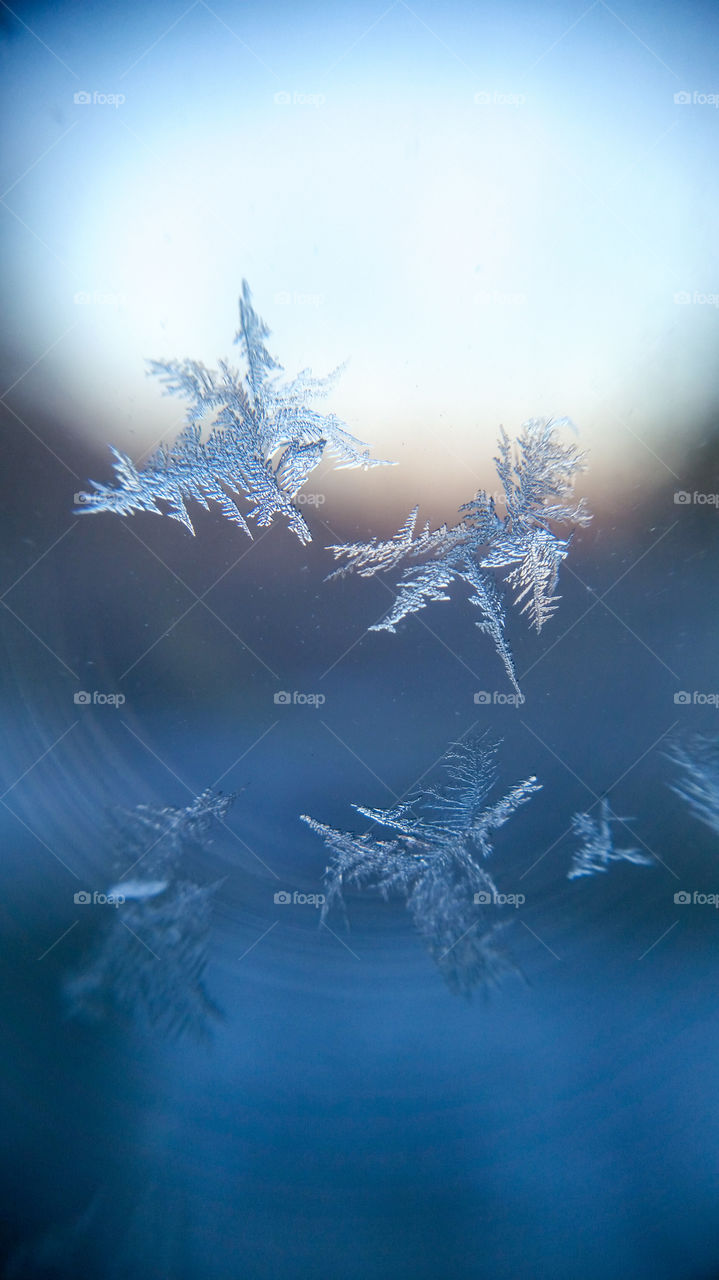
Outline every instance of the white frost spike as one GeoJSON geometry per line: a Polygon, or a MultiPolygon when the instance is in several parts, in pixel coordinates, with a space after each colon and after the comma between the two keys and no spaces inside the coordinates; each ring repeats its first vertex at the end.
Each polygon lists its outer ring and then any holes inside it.
{"type": "Polygon", "coordinates": [[[490,570],[510,569],[506,582],[515,592],[515,603],[538,632],[555,612],[559,597],[554,594],[561,562],[568,555],[569,539],[562,540],[552,531],[551,524],[586,525],[591,519],[582,501],[572,506],[567,503],[577,473],[584,469],[583,455],[572,445],[563,445],[556,434],[562,426],[573,426],[568,419],[531,419],[522,426],[514,448],[502,428],[496,467],[504,490],[507,514],[503,520],[497,516],[493,500],[483,491],[461,508],[459,524],[431,531],[428,524],[415,536],[416,507],[392,540],[336,545],[329,548],[343,564],[328,577],[336,578],[354,572],[365,578],[405,563],[392,610],[370,630],[394,632],[399,621],[432,603],[449,601],[448,587],[457,579],[470,587],[469,602],[480,610],[479,629],[491,637],[515,691],[520,692],[511,652],[504,636],[505,617],[497,584],[490,570]]]}
{"type": "Polygon", "coordinates": [[[417,791],[387,811],[354,806],[359,814],[387,830],[389,839],[379,839],[372,833],[357,835],[336,830],[303,814],[303,819],[324,841],[331,854],[325,874],[326,899],[323,916],[335,906],[342,906],[345,888],[374,891],[385,899],[395,895],[405,900],[416,927],[450,988],[467,995],[476,985],[492,985],[510,965],[496,946],[497,923],[485,913],[496,913],[496,906],[476,906],[474,894],[483,894],[481,902],[494,901],[497,886],[481,864],[493,852],[490,835],[541,787],[533,777],[512,787],[503,798],[488,806],[485,800],[496,782],[496,747],[480,740],[455,745],[447,754],[444,762],[451,781],[448,786],[417,791]]]}
{"type": "Polygon", "coordinates": [[[686,802],[693,816],[719,835],[719,742],[697,735],[687,748],[674,743],[668,754],[670,759],[681,771],[677,781],[671,789],[686,802]]]}
{"type": "Polygon", "coordinates": [[[288,446],[282,455],[275,471],[274,476],[276,483],[287,493],[290,498],[294,498],[304,484],[308,476],[315,468],[321,459],[325,442],[321,441],[313,444],[292,444],[288,446]]]}
{"type": "Polygon", "coordinates": [[[600,803],[599,818],[593,818],[587,812],[573,815],[572,828],[575,834],[581,838],[582,844],[573,856],[568,878],[572,879],[607,871],[612,862],[626,861],[639,865],[654,865],[653,857],[634,848],[616,849],[613,842],[612,824],[617,822],[621,823],[631,820],[613,815],[607,800],[603,798],[600,803]]]}
{"type": "Polygon", "coordinates": [[[170,882],[166,880],[154,881],[126,880],[113,885],[108,891],[108,896],[118,897],[122,896],[127,900],[140,900],[155,897],[167,889],[170,882]]]}
{"type": "Polygon", "coordinates": [[[139,470],[128,457],[113,448],[116,485],[104,485],[92,480],[93,492],[82,494],[78,513],[109,511],[125,516],[140,511],[165,514],[195,532],[187,504],[194,501],[208,510],[211,503],[250,537],[249,519],[266,528],[280,515],[303,544],[311,540],[310,530],[292,500],[326,452],[336,458],[338,467],[368,467],[388,464],[370,458],[368,447],[353,437],[334,414],[323,414],[310,407],[312,401],[328,393],[340,370],[320,380],[305,370],[290,382],[279,380],[282,369],[263,344],[270,331],[253,309],[249,287],[244,280],[237,338],[247,367],[244,375],[222,360],[214,371],[193,360],[150,362],[150,372],[161,379],[167,394],[179,395],[187,401],[187,425],[171,445],[162,445],[139,470]],[[203,441],[203,427],[211,429],[203,441]],[[272,462],[283,451],[274,470],[272,462]],[[239,505],[249,502],[246,512],[239,505]]]}
{"type": "Polygon", "coordinates": [[[561,563],[568,553],[569,542],[560,540],[544,528],[536,528],[524,537],[499,539],[481,562],[483,568],[504,568],[513,565],[517,566],[507,575],[506,582],[516,593],[514,601],[515,606],[521,606],[520,613],[528,615],[529,623],[539,632],[555,611],[560,597],[552,594],[556,587],[561,563]]]}

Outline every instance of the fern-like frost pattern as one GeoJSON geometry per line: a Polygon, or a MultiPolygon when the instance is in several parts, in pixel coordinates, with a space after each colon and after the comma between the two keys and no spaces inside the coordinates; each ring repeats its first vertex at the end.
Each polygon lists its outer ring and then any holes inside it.
{"type": "Polygon", "coordinates": [[[323,414],[310,405],[330,392],[341,370],[317,379],[307,369],[290,381],[281,379],[282,369],[264,344],[271,331],[254,310],[249,285],[243,280],[239,329],[235,339],[244,356],[244,375],[223,360],[215,371],[194,360],[150,362],[150,373],[159,378],[168,394],[180,396],[187,402],[187,425],[171,445],[162,444],[141,470],[126,455],[113,448],[116,484],[112,486],[92,481],[93,491],[81,495],[80,513],[108,511],[125,516],[142,511],[165,514],[195,532],[187,502],[195,502],[207,510],[212,503],[247,535],[252,536],[249,520],[265,529],[280,515],[303,544],[311,540],[311,532],[293,500],[325,453],[334,457],[339,468],[389,465],[370,458],[368,447],[354,437],[334,414],[323,414]]]}
{"type": "Polygon", "coordinates": [[[495,463],[505,497],[506,513],[503,520],[497,515],[494,500],[483,491],[460,509],[460,522],[431,531],[428,523],[416,534],[416,507],[392,540],[330,546],[335,558],[344,562],[330,575],[331,579],[354,572],[366,578],[404,564],[394,605],[385,618],[370,629],[394,632],[399,622],[431,603],[449,601],[448,589],[456,579],[468,586],[470,603],[479,611],[478,628],[491,638],[515,692],[520,693],[514,662],[505,634],[505,615],[500,591],[492,571],[508,570],[505,581],[514,594],[514,602],[537,633],[552,618],[560,597],[555,594],[560,566],[568,553],[569,539],[558,538],[553,525],[585,526],[591,518],[583,501],[570,502],[576,474],[584,469],[583,456],[573,444],[561,443],[560,428],[574,425],[567,419],[531,419],[523,425],[514,446],[502,429],[495,463]]]}
{"type": "Polygon", "coordinates": [[[615,848],[612,824],[629,821],[613,814],[607,800],[603,798],[600,803],[599,814],[596,818],[585,812],[575,814],[572,819],[572,831],[582,841],[572,857],[568,878],[573,879],[608,871],[612,863],[625,861],[638,865],[654,865],[654,857],[635,848],[615,848]]]}
{"type": "Polygon", "coordinates": [[[114,815],[116,867],[128,869],[108,890],[108,895],[125,897],[120,906],[103,914],[102,928],[83,964],[66,982],[64,992],[70,1015],[94,1021],[117,1017],[135,1019],[171,1034],[189,1033],[201,1038],[219,1013],[204,984],[214,885],[199,885],[189,878],[185,865],[188,854],[206,849],[213,820],[223,821],[234,797],[203,792],[186,808],[143,806],[114,815]]]}
{"type": "Polygon", "coordinates": [[[475,986],[491,986],[512,966],[498,942],[502,926],[496,924],[495,883],[482,864],[493,853],[492,836],[541,786],[533,776],[515,786],[504,797],[488,805],[486,799],[496,783],[496,747],[480,739],[453,747],[444,758],[449,781],[445,787],[420,790],[387,811],[353,806],[359,814],[387,831],[390,838],[380,839],[374,832],[358,835],[340,831],[303,814],[303,820],[323,839],[331,855],[325,874],[326,898],[323,914],[343,905],[345,889],[372,891],[384,898],[403,897],[414,923],[450,989],[468,995],[475,986]]]}

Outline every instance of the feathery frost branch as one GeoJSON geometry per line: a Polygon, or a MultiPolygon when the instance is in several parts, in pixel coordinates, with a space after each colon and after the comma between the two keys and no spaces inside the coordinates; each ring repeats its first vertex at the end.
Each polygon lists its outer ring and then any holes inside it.
{"type": "Polygon", "coordinates": [[[369,629],[395,632],[398,623],[431,603],[449,601],[448,587],[456,580],[466,583],[471,604],[479,610],[478,627],[492,639],[513,688],[520,693],[512,655],[504,636],[505,618],[500,591],[490,570],[509,570],[506,580],[523,615],[537,632],[551,619],[560,598],[555,594],[560,565],[568,553],[569,540],[556,537],[552,525],[586,526],[591,518],[583,502],[569,503],[576,475],[584,469],[584,457],[573,444],[562,444],[558,434],[562,427],[574,425],[567,419],[531,419],[523,425],[514,447],[502,429],[496,465],[507,505],[504,520],[496,514],[494,500],[483,491],[461,508],[459,524],[431,530],[428,523],[416,534],[417,507],[410,514],[393,539],[330,546],[336,560],[345,561],[328,577],[337,578],[353,572],[365,578],[405,563],[393,607],[383,620],[369,629]]]}
{"type": "Polygon", "coordinates": [[[692,740],[688,748],[674,743],[667,753],[670,760],[680,771],[677,781],[670,788],[686,802],[692,815],[711,829],[715,834],[719,834],[719,741],[697,735],[692,740]]]}
{"type": "Polygon", "coordinates": [[[206,990],[204,980],[211,915],[211,901],[216,885],[200,885],[189,879],[183,865],[189,853],[206,848],[213,819],[222,821],[235,797],[204,792],[183,809],[142,805],[114,815],[115,860],[118,878],[106,894],[116,907],[104,906],[100,929],[80,968],[65,981],[64,993],[70,1014],[94,1021],[116,1017],[135,1018],[174,1035],[189,1032],[199,1037],[206,1036],[211,1020],[220,1014],[206,990]]]}
{"type": "Polygon", "coordinates": [[[495,899],[496,885],[481,863],[492,854],[491,834],[541,787],[533,776],[515,786],[501,799],[487,806],[486,799],[496,782],[496,747],[480,739],[452,747],[443,761],[451,782],[443,788],[418,789],[408,800],[384,811],[353,806],[359,814],[388,831],[390,838],[382,839],[371,833],[360,835],[337,830],[303,814],[303,820],[323,839],[331,857],[325,873],[326,899],[322,914],[343,905],[346,889],[373,891],[383,898],[403,897],[415,925],[450,988],[467,995],[476,985],[492,985],[511,965],[498,947],[495,899]]]}
{"type": "Polygon", "coordinates": [[[325,378],[314,378],[307,369],[288,382],[280,379],[283,370],[264,344],[271,331],[253,309],[249,286],[244,280],[239,303],[240,327],[235,339],[243,354],[246,371],[244,375],[222,360],[215,371],[194,360],[150,362],[150,373],[159,378],[167,394],[178,395],[187,402],[187,425],[171,445],[162,444],[141,470],[124,454],[113,448],[116,486],[91,481],[94,491],[80,495],[79,513],[109,511],[125,516],[140,511],[166,514],[195,532],[187,503],[193,501],[208,510],[211,502],[247,535],[252,536],[248,519],[265,528],[280,514],[303,544],[311,540],[311,533],[293,500],[325,453],[336,458],[339,468],[390,465],[370,458],[368,447],[351,435],[335,414],[324,414],[311,407],[311,402],[329,393],[342,369],[338,369],[325,378]],[[243,499],[249,504],[244,512],[240,505],[243,499]],[[203,427],[210,433],[203,441],[203,427]]]}
{"type": "Polygon", "coordinates": [[[656,865],[653,857],[634,848],[615,849],[612,824],[630,821],[613,814],[606,798],[601,799],[598,819],[585,812],[575,814],[572,819],[572,830],[581,840],[581,845],[574,853],[567,877],[571,879],[607,871],[612,862],[627,861],[637,865],[656,865]]]}

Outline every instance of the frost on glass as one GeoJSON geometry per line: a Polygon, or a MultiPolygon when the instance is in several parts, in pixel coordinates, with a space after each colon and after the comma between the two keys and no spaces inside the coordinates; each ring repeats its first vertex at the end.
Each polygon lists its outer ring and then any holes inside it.
{"type": "Polygon", "coordinates": [[[631,820],[613,815],[607,800],[603,798],[600,803],[599,814],[596,818],[585,812],[575,814],[572,819],[572,831],[582,841],[572,857],[568,878],[573,879],[607,871],[613,862],[627,861],[639,865],[654,865],[654,857],[635,848],[615,848],[612,827],[614,823],[622,823],[631,820]]]}
{"type": "Polygon", "coordinates": [[[719,834],[719,741],[696,735],[687,746],[674,743],[667,754],[677,770],[677,777],[671,789],[685,801],[692,816],[710,828],[715,834],[719,834]]]}
{"type": "Polygon", "coordinates": [[[141,510],[168,515],[195,533],[187,502],[195,502],[207,509],[214,503],[228,520],[252,537],[248,520],[266,528],[280,515],[303,544],[311,540],[310,531],[293,500],[325,454],[335,458],[339,468],[389,465],[370,458],[367,446],[351,435],[338,417],[311,408],[312,402],[328,394],[342,370],[338,369],[324,378],[314,378],[307,369],[291,380],[282,379],[283,368],[268,351],[264,341],[271,332],[253,308],[249,286],[245,280],[239,304],[240,327],[235,339],[244,357],[244,373],[222,360],[215,371],[194,360],[150,362],[150,372],[161,380],[168,394],[178,395],[187,402],[187,425],[171,445],[162,444],[141,470],[127,456],[112,448],[117,483],[113,486],[91,481],[94,491],[80,495],[80,512],[110,511],[125,516],[141,510]]]}
{"type": "Polygon", "coordinates": [[[482,864],[493,852],[493,835],[540,786],[534,776],[513,786],[501,799],[488,804],[486,799],[495,785],[497,746],[480,739],[451,748],[444,761],[449,780],[445,787],[416,790],[409,799],[385,811],[352,806],[374,825],[370,831],[361,835],[340,831],[303,814],[303,819],[324,841],[331,855],[325,874],[326,899],[323,916],[336,907],[344,908],[345,890],[371,891],[384,898],[403,898],[415,925],[450,989],[468,995],[475,986],[493,986],[512,965],[499,944],[498,908],[495,904],[496,885],[482,864]],[[389,838],[382,839],[377,832],[385,828],[389,838]]]}
{"type": "Polygon", "coordinates": [[[460,523],[431,530],[428,523],[416,532],[416,507],[392,540],[330,546],[335,558],[345,562],[329,576],[335,578],[354,572],[365,578],[404,565],[395,601],[387,616],[369,630],[394,632],[398,623],[430,603],[449,601],[448,587],[457,579],[469,589],[469,601],[478,611],[477,627],[491,638],[513,688],[520,693],[512,655],[504,634],[505,616],[502,595],[493,573],[507,570],[505,580],[521,613],[538,633],[556,611],[559,597],[555,594],[560,566],[568,553],[570,538],[559,538],[553,526],[583,526],[591,520],[583,500],[573,504],[571,500],[576,474],[584,470],[584,456],[574,445],[561,442],[560,428],[574,426],[568,419],[533,419],[523,424],[514,446],[502,429],[495,461],[506,504],[505,518],[497,516],[494,500],[483,491],[460,509],[460,523]]]}
{"type": "Polygon", "coordinates": [[[106,894],[120,904],[97,906],[98,933],[79,967],[65,980],[64,993],[69,1014],[87,1021],[135,1020],[172,1034],[190,1033],[202,1038],[219,1012],[206,989],[204,980],[211,920],[212,898],[216,885],[195,883],[187,867],[187,859],[208,847],[213,820],[223,821],[234,797],[204,792],[184,809],[143,805],[114,815],[116,879],[106,894]]]}

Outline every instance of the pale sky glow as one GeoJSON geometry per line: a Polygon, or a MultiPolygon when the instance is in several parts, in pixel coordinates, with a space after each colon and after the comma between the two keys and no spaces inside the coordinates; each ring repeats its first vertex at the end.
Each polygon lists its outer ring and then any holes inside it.
{"type": "Polygon", "coordinates": [[[241,277],[249,278],[257,307],[275,332],[270,345],[290,371],[309,364],[317,374],[350,357],[332,405],[380,456],[399,458],[403,467],[384,483],[388,497],[416,484],[455,488],[454,456],[485,479],[498,423],[513,427],[531,414],[569,414],[594,459],[590,487],[648,467],[669,482],[695,422],[715,406],[719,307],[715,228],[718,176],[709,161],[719,113],[708,103],[675,104],[676,91],[719,91],[701,72],[700,33],[687,29],[631,32],[602,5],[569,30],[582,11],[565,6],[530,22],[518,6],[513,16],[421,10],[397,4],[387,14],[365,7],[289,14],[286,31],[234,5],[218,11],[234,36],[203,6],[155,9],[128,38],[120,14],[97,17],[98,28],[70,34],[40,7],[32,26],[75,72],[74,77],[25,31],[29,60],[11,173],[4,222],[11,249],[10,285],[20,371],[57,343],[22,383],[23,400],[50,397],[70,429],[139,454],[178,424],[179,402],[164,400],[144,373],[146,357],[231,357],[241,277]],[[79,90],[125,96],[122,105],[72,102],[79,90]],[[657,463],[636,434],[667,464],[657,463]]]}

